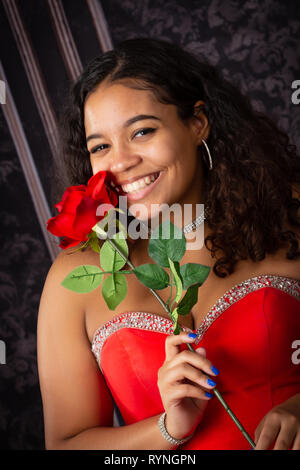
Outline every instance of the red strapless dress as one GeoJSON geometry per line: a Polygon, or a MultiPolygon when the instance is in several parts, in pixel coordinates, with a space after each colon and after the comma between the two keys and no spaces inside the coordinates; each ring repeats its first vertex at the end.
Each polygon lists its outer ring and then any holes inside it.
{"type": "MultiPolygon", "coordinates": [[[[207,314],[196,332],[198,336],[194,348],[202,346],[206,349],[208,358],[221,372],[216,378],[218,389],[253,440],[256,427],[269,410],[300,391],[300,367],[292,357],[295,352],[292,345],[295,340],[300,340],[300,281],[276,275],[261,275],[243,281],[226,292],[207,314]]],[[[165,341],[167,336],[173,333],[172,321],[157,315],[141,311],[142,312],[127,312],[117,316],[103,325],[95,332],[92,344],[92,350],[126,425],[163,412],[164,410],[157,384],[157,373],[165,359],[165,341]]],[[[228,415],[216,397],[209,401],[201,422],[193,437],[179,449],[250,449],[249,444],[228,415]]],[[[184,344],[181,349],[187,348],[184,344]]]]}

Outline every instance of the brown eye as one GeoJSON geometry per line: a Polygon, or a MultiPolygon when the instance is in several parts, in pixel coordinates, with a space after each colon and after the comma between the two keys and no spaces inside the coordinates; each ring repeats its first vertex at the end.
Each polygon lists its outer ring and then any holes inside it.
{"type": "Polygon", "coordinates": [[[107,144],[101,144],[97,146],[92,149],[91,149],[90,153],[92,153],[92,154],[98,151],[99,151],[103,150],[102,146],[103,147],[107,146],[107,144]]]}
{"type": "Polygon", "coordinates": [[[156,129],[152,128],[144,128],[138,131],[134,134],[134,137],[141,133],[143,133],[143,135],[147,135],[147,134],[155,132],[156,129]]]}

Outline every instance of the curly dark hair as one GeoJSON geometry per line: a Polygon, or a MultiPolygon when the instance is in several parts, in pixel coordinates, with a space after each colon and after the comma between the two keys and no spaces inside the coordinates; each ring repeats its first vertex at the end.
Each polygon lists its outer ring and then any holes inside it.
{"type": "MultiPolygon", "coordinates": [[[[273,253],[288,244],[286,259],[295,260],[300,256],[297,231],[283,229],[287,226],[300,227],[300,218],[297,214],[300,206],[300,200],[294,196],[293,191],[300,195],[300,159],[295,145],[290,144],[288,135],[276,125],[270,117],[254,109],[249,98],[243,95],[236,85],[223,78],[220,72],[203,57],[198,57],[176,44],[163,40],[148,38],[136,38],[121,42],[115,48],[92,60],[74,85],[60,121],[62,157],[66,165],[70,184],[86,184],[92,173],[85,135],[83,109],[86,98],[105,78],[109,83],[131,77],[132,88],[151,90],[160,102],[175,105],[180,119],[185,123],[195,112],[194,105],[198,99],[205,103],[202,108],[208,119],[210,131],[207,141],[213,160],[212,172],[204,165],[204,204],[209,207],[207,222],[212,234],[205,238],[205,245],[216,259],[217,252],[221,253],[213,268],[215,274],[221,278],[234,271],[234,266],[239,260],[248,259],[259,261],[265,258],[266,253],[273,253]]],[[[203,145],[198,150],[203,152],[203,145]]]]}

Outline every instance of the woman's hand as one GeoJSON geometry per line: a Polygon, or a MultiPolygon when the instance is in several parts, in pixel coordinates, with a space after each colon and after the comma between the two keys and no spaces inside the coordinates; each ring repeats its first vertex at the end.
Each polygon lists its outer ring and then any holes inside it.
{"type": "Polygon", "coordinates": [[[300,394],[297,394],[286,401],[270,410],[261,421],[255,431],[255,436],[256,450],[264,450],[269,449],[271,445],[275,442],[273,450],[286,450],[290,449],[295,450],[300,450],[300,394]]]}
{"type": "Polygon", "coordinates": [[[180,439],[192,433],[196,428],[200,421],[207,403],[213,396],[212,390],[216,384],[212,379],[219,371],[215,368],[212,369],[212,364],[205,356],[205,349],[199,348],[193,352],[189,350],[180,351],[180,345],[184,343],[192,343],[194,338],[189,337],[187,333],[182,332],[178,335],[172,335],[167,337],[165,345],[166,354],[165,361],[158,372],[158,386],[166,414],[166,428],[169,434],[176,439],[180,439]]]}

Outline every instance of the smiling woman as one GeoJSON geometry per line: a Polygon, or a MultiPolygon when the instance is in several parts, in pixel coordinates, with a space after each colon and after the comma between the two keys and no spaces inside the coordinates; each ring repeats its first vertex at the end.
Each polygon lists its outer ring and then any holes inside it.
{"type": "MultiPolygon", "coordinates": [[[[272,447],[300,449],[300,367],[291,361],[291,348],[300,330],[300,254],[299,249],[300,159],[285,133],[267,116],[254,110],[249,100],[206,61],[167,41],[141,38],[126,41],[91,62],[72,89],[70,100],[61,121],[62,137],[62,157],[68,167],[71,185],[85,184],[100,171],[106,171],[116,192],[127,197],[129,210],[138,202],[153,216],[153,207],[177,204],[182,207],[203,204],[208,208],[202,227],[191,225],[195,233],[202,228],[206,241],[200,249],[186,252],[181,260],[185,263],[198,263],[211,267],[210,273],[199,291],[198,300],[191,312],[183,317],[181,335],[173,335],[172,323],[158,302],[134,276],[128,276],[128,294],[112,315],[98,290],[79,295],[62,288],[61,282],[71,270],[80,265],[99,265],[99,256],[91,250],[61,253],[50,268],[41,299],[38,324],[38,363],[44,410],[46,448],[73,449],[181,449],[246,449],[250,446],[211,393],[216,384],[260,449],[272,447]],[[121,412],[125,426],[113,427],[113,399],[121,412]],[[185,346],[193,342],[198,346],[197,355],[185,346]]],[[[130,247],[129,259],[137,266],[151,261],[148,251],[149,239],[137,239],[130,247]]],[[[165,303],[170,291],[164,288],[160,294],[165,303]]]]}
{"type": "Polygon", "coordinates": [[[84,121],[88,147],[93,174],[103,170],[110,172],[114,177],[114,183],[127,197],[129,209],[132,200],[142,202],[146,212],[154,217],[153,205],[169,204],[169,206],[176,202],[183,205],[187,203],[195,205],[199,200],[199,182],[201,181],[200,166],[197,170],[197,147],[208,133],[207,119],[191,119],[189,123],[183,123],[178,117],[175,105],[159,103],[151,91],[132,88],[129,79],[111,83],[106,81],[102,83],[86,97],[84,108],[84,121]]]}

